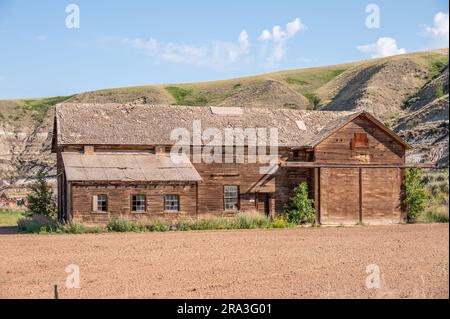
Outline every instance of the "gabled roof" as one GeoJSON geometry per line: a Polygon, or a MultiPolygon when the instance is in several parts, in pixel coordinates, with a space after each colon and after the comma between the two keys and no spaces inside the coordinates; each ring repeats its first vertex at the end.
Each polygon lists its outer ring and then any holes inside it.
{"type": "Polygon", "coordinates": [[[160,154],[120,154],[96,153],[91,155],[67,152],[63,152],[62,155],[67,181],[97,181],[120,182],[193,182],[203,181],[202,179],[188,158],[183,153],[184,159],[181,163],[175,163],[171,160],[170,155],[160,154]]]}
{"type": "Polygon", "coordinates": [[[200,121],[202,130],[209,128],[215,128],[222,130],[229,128],[277,128],[279,146],[296,147],[313,147],[336,130],[358,116],[364,114],[372,121],[391,135],[403,145],[407,145],[403,140],[373,117],[364,112],[311,111],[305,110],[257,108],[238,108],[220,109],[216,107],[201,107],[154,105],[116,104],[83,104],[68,103],[56,105],[56,131],[54,135],[55,145],[171,145],[175,142],[170,139],[172,130],[178,128],[185,128],[192,134],[193,121],[200,121]]]}
{"type": "Polygon", "coordinates": [[[311,142],[311,147],[314,147],[321,143],[324,140],[343,127],[355,119],[359,117],[364,117],[374,124],[395,140],[402,145],[407,149],[409,149],[412,147],[405,141],[396,133],[383,124],[382,122],[375,117],[369,113],[365,111],[360,111],[341,118],[332,125],[322,130],[311,142]]]}

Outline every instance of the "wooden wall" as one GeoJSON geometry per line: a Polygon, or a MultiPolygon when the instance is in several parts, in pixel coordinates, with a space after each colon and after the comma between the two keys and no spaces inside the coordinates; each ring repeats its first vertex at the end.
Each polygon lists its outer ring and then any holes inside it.
{"type": "Polygon", "coordinates": [[[139,220],[146,221],[154,219],[196,217],[196,184],[182,185],[131,185],[127,184],[102,186],[93,184],[89,185],[76,183],[71,186],[71,193],[72,219],[74,222],[93,223],[105,223],[110,219],[114,217],[126,218],[132,220],[139,220]],[[144,213],[137,213],[131,212],[131,204],[130,202],[132,194],[145,194],[147,197],[147,211],[144,213]],[[164,194],[178,194],[180,198],[180,212],[164,212],[164,194]],[[92,212],[92,197],[99,194],[104,194],[108,195],[108,212],[92,212]]]}
{"type": "Polygon", "coordinates": [[[359,220],[359,168],[320,168],[320,222],[324,224],[356,224],[359,220]]]}
{"type": "Polygon", "coordinates": [[[315,147],[315,161],[323,163],[361,163],[366,164],[370,163],[387,164],[400,164],[404,163],[405,150],[404,146],[399,143],[389,135],[363,116],[357,118],[327,138],[315,147]],[[354,136],[354,133],[366,133],[369,140],[369,149],[351,149],[351,140],[354,136]]]}
{"type": "Polygon", "coordinates": [[[397,223],[401,221],[402,209],[402,180],[401,169],[395,168],[367,168],[362,170],[362,221],[365,223],[397,223]]]}
{"type": "Polygon", "coordinates": [[[401,169],[397,168],[320,168],[320,222],[323,224],[355,224],[361,222],[365,224],[375,224],[398,223],[403,220],[402,213],[402,176],[401,169]]]}

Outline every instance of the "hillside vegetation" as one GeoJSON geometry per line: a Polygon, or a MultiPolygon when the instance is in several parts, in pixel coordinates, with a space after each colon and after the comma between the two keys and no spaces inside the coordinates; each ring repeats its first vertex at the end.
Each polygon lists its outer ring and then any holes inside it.
{"type": "Polygon", "coordinates": [[[83,93],[73,96],[23,100],[0,100],[0,179],[16,182],[20,179],[32,176],[40,166],[50,172],[54,172],[55,159],[50,153],[50,149],[53,120],[53,106],[57,103],[65,101],[103,103],[109,102],[153,104],[193,105],[204,106],[208,105],[229,106],[336,110],[349,110],[364,109],[373,113],[394,129],[416,148],[407,157],[414,161],[437,161],[442,164],[448,161],[448,49],[414,53],[331,66],[284,71],[255,76],[208,82],[143,86],[109,89],[83,93]]]}

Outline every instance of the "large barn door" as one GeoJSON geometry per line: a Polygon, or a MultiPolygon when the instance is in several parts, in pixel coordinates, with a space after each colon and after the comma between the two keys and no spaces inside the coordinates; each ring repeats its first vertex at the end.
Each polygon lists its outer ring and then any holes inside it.
{"type": "Polygon", "coordinates": [[[401,171],[397,168],[364,168],[362,171],[361,185],[362,195],[362,221],[366,223],[398,223],[401,219],[401,171]]]}
{"type": "Polygon", "coordinates": [[[320,222],[324,224],[354,224],[358,223],[360,218],[359,183],[359,168],[320,168],[320,222]]]}

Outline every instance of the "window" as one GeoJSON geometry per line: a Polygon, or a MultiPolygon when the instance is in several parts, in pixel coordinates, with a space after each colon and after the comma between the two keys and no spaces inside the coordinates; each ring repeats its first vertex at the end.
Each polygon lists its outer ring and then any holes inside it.
{"type": "Polygon", "coordinates": [[[165,210],[168,211],[179,211],[179,195],[169,194],[167,195],[165,195],[165,210]]]}
{"type": "Polygon", "coordinates": [[[132,195],[131,202],[131,210],[134,212],[145,212],[146,210],[146,195],[132,195]]]}
{"type": "Polygon", "coordinates": [[[239,186],[233,185],[228,185],[224,187],[224,196],[225,210],[235,210],[239,209],[239,186]]]}
{"type": "Polygon", "coordinates": [[[107,195],[103,194],[98,194],[100,195],[94,195],[93,198],[93,211],[96,212],[107,212],[107,195]]]}
{"type": "Polygon", "coordinates": [[[366,133],[354,133],[354,136],[351,142],[352,149],[359,148],[368,148],[369,146],[369,141],[366,133]]]}

